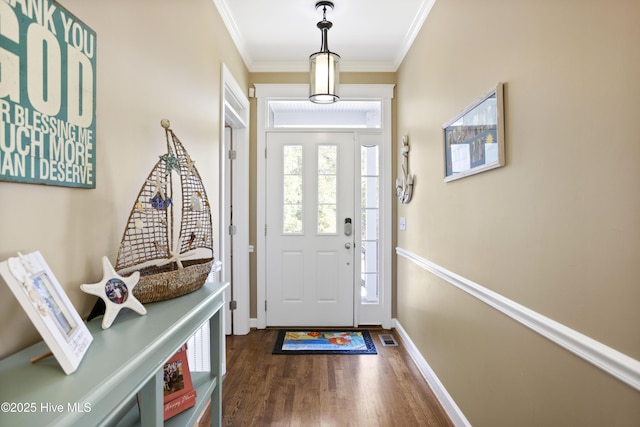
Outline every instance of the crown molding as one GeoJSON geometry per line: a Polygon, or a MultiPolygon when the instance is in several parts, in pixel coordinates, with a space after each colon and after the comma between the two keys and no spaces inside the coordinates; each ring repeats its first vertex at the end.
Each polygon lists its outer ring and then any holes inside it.
{"type": "MultiPolygon", "coordinates": [[[[340,84],[340,94],[342,99],[357,98],[363,99],[368,98],[392,99],[394,96],[394,90],[395,84],[340,84]]],[[[255,83],[255,98],[281,98],[285,99],[289,98],[293,99],[298,98],[307,98],[309,91],[309,84],[282,84],[260,83],[255,83]]]]}
{"type": "Polygon", "coordinates": [[[419,11],[416,15],[406,34],[394,63],[394,71],[397,71],[411,47],[423,25],[431,11],[436,1],[437,0],[425,0],[421,3],[419,11]]]}
{"type": "MultiPolygon", "coordinates": [[[[294,62],[259,62],[253,63],[252,67],[248,70],[251,72],[309,72],[309,65],[308,61],[296,61],[294,62]]],[[[398,69],[394,64],[387,62],[341,62],[340,67],[340,72],[394,72],[398,69]]]]}
{"type": "MultiPolygon", "coordinates": [[[[247,43],[232,15],[228,4],[229,0],[212,0],[225,25],[249,72],[307,72],[309,68],[308,60],[284,62],[257,62],[251,57],[247,43]]],[[[409,27],[396,57],[393,61],[379,62],[357,61],[342,61],[340,65],[342,72],[396,72],[406,56],[437,0],[423,0],[413,21],[409,27]]]]}
{"type": "Polygon", "coordinates": [[[251,70],[252,66],[252,61],[249,54],[246,42],[240,31],[238,26],[234,20],[226,1],[227,0],[212,0],[221,17],[231,37],[243,60],[247,69],[251,70]]]}

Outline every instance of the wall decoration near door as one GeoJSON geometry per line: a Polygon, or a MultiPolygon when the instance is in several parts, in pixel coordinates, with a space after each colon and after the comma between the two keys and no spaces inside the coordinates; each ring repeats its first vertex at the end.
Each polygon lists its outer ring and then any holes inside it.
{"type": "Polygon", "coordinates": [[[505,165],[504,117],[503,94],[503,83],[498,83],[495,88],[468,107],[461,113],[443,125],[444,133],[445,183],[454,180],[503,166],[505,165]]]}
{"type": "Polygon", "coordinates": [[[396,179],[396,195],[402,204],[407,204],[411,201],[414,182],[414,175],[410,175],[408,172],[409,168],[408,161],[410,148],[408,142],[408,135],[404,135],[402,138],[402,146],[400,152],[402,159],[402,179],[396,179]]]}
{"type": "Polygon", "coordinates": [[[279,331],[273,351],[273,354],[377,354],[376,348],[371,337],[369,332],[365,330],[351,330],[347,331],[325,330],[283,330],[279,331]]]}
{"type": "Polygon", "coordinates": [[[95,188],[96,149],[95,145],[96,125],[96,33],[55,1],[0,2],[0,15],[2,19],[0,30],[0,61],[2,72],[0,83],[0,109],[2,116],[0,123],[0,180],[83,188],[95,188]]]}

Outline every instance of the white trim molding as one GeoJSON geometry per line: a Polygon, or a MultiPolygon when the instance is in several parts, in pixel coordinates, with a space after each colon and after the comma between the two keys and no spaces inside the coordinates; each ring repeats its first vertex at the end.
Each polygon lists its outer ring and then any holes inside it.
{"type": "Polygon", "coordinates": [[[229,34],[233,41],[247,68],[251,70],[253,66],[251,58],[248,52],[248,47],[246,42],[240,31],[238,26],[225,0],[212,0],[225,25],[229,34]]]}
{"type": "Polygon", "coordinates": [[[419,10],[410,26],[396,57],[394,64],[395,69],[392,71],[397,71],[411,47],[423,25],[431,11],[436,1],[437,0],[423,0],[420,5],[419,10]]]}
{"type": "MultiPolygon", "coordinates": [[[[309,61],[305,59],[290,61],[256,61],[252,55],[247,41],[240,29],[229,6],[232,0],[212,0],[249,72],[309,72],[309,61]]],[[[403,39],[398,48],[396,57],[380,61],[349,61],[343,58],[341,65],[341,72],[396,72],[410,49],[414,41],[435,4],[436,0],[420,0],[418,9],[413,20],[409,26],[403,39]]]]}
{"type": "Polygon", "coordinates": [[[520,304],[450,271],[407,250],[397,247],[396,254],[413,262],[427,271],[444,280],[508,316],[604,371],[640,392],[640,362],[620,352],[520,304]]]}
{"type": "Polygon", "coordinates": [[[394,319],[394,328],[402,340],[408,353],[431,388],[447,414],[456,427],[471,427],[471,423],[466,418],[428,363],[397,319],[394,319]]]}
{"type": "MultiPolygon", "coordinates": [[[[393,99],[395,84],[340,84],[340,93],[341,99],[393,99]]],[[[293,99],[297,98],[304,99],[308,98],[309,88],[309,84],[269,84],[255,83],[255,97],[259,99],[262,98],[279,99],[293,99]]]]}
{"type": "Polygon", "coordinates": [[[224,308],[226,322],[225,333],[230,334],[233,328],[233,335],[244,335],[250,332],[250,300],[249,217],[249,147],[250,143],[249,124],[250,104],[244,90],[239,85],[226,65],[222,62],[221,66],[220,145],[220,193],[221,197],[220,210],[220,252],[219,256],[223,262],[221,277],[222,281],[231,282],[231,287],[227,289],[226,301],[230,301],[232,295],[237,305],[232,315],[228,305],[224,308]],[[227,126],[233,129],[233,148],[227,134],[227,126]],[[232,216],[235,233],[232,238],[229,233],[232,216]],[[232,147],[236,157],[231,160],[230,151],[232,147]],[[230,168],[230,161],[234,162],[234,167],[230,168]]]}

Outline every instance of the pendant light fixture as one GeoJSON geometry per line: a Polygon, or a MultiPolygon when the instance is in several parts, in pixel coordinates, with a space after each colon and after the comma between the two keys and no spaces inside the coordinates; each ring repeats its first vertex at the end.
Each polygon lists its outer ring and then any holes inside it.
{"type": "Polygon", "coordinates": [[[316,9],[323,8],[323,20],[317,23],[317,27],[321,30],[322,38],[320,51],[309,56],[310,68],[310,92],[309,101],[320,104],[329,104],[339,101],[339,70],[340,56],[333,52],[329,51],[327,38],[328,30],[332,27],[332,23],[326,19],[326,12],[328,7],[333,11],[334,4],[329,1],[319,1],[316,5],[316,9]]]}

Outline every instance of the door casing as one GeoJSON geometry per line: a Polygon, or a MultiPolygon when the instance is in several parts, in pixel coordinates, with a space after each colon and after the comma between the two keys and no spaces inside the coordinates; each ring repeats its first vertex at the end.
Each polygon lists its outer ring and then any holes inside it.
{"type": "MultiPolygon", "coordinates": [[[[382,137],[382,143],[380,147],[380,155],[383,160],[380,166],[380,241],[381,245],[380,258],[380,303],[374,306],[361,304],[357,297],[354,302],[354,326],[363,325],[379,325],[389,330],[392,326],[392,208],[393,204],[392,171],[392,115],[391,106],[394,88],[394,84],[384,84],[341,85],[341,98],[357,100],[380,100],[382,104],[382,127],[378,132],[382,137]]],[[[265,175],[266,171],[266,133],[268,129],[268,103],[270,99],[305,99],[308,95],[308,84],[254,84],[257,101],[257,140],[256,227],[257,233],[256,238],[257,320],[251,325],[261,329],[266,328],[266,282],[265,278],[266,266],[266,238],[264,232],[266,225],[265,175]]],[[[367,135],[375,130],[353,130],[367,135]]]]}
{"type": "Polygon", "coordinates": [[[221,92],[220,161],[221,197],[219,221],[220,251],[218,258],[223,262],[219,280],[231,283],[231,289],[225,296],[225,334],[244,335],[250,332],[250,280],[249,253],[251,249],[249,240],[249,100],[226,66],[221,64],[221,92]],[[226,126],[231,127],[233,134],[233,160],[230,159],[230,149],[226,126]],[[229,231],[231,214],[229,210],[233,205],[233,223],[235,230],[232,247],[229,231]],[[232,315],[229,305],[232,294],[237,303],[232,315]],[[233,169],[229,168],[229,162],[233,162],[233,169]],[[233,271],[233,281],[230,279],[233,271]]]}

